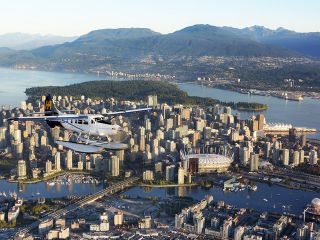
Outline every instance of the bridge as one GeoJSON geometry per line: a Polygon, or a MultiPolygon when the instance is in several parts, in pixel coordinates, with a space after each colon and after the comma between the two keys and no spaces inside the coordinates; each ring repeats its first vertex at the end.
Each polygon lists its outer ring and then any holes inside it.
{"type": "Polygon", "coordinates": [[[19,239],[24,236],[30,231],[38,227],[41,222],[52,219],[58,219],[75,210],[85,205],[95,201],[107,195],[113,194],[124,189],[128,187],[138,180],[139,180],[139,177],[132,177],[122,181],[114,184],[100,191],[93,194],[88,195],[76,202],[69,205],[64,208],[58,210],[49,214],[42,218],[25,227],[22,228],[15,233],[14,239],[19,239]]]}

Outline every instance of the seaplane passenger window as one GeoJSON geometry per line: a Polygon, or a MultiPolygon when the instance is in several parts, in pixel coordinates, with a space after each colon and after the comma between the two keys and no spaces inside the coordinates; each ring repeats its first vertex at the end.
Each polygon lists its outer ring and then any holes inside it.
{"type": "Polygon", "coordinates": [[[83,124],[88,125],[88,121],[87,120],[83,120],[83,124]]]}
{"type": "Polygon", "coordinates": [[[83,124],[83,120],[78,120],[78,124],[83,124]]]}
{"type": "Polygon", "coordinates": [[[94,124],[94,120],[91,120],[91,124],[94,124]]]}

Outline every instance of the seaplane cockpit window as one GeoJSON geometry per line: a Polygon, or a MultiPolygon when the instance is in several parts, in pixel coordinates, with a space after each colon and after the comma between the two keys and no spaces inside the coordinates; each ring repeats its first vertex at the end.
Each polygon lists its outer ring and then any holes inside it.
{"type": "Polygon", "coordinates": [[[112,122],[108,119],[102,118],[97,119],[96,117],[96,121],[103,124],[107,124],[110,125],[111,123],[112,122]]]}

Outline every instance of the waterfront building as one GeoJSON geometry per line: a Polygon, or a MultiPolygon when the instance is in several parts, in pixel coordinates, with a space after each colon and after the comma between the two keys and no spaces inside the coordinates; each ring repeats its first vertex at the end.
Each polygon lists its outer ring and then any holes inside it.
{"type": "Polygon", "coordinates": [[[175,181],[174,180],[174,176],[175,166],[173,165],[168,165],[170,166],[166,166],[166,181],[171,182],[175,181]]]}
{"type": "Polygon", "coordinates": [[[49,159],[48,161],[47,159],[46,163],[45,167],[46,165],[45,170],[47,175],[51,173],[52,169],[52,163],[49,159]]]}
{"type": "Polygon", "coordinates": [[[26,170],[26,162],[23,160],[19,160],[18,163],[17,171],[17,175],[18,179],[25,179],[27,177],[26,170]]]}
{"type": "Polygon", "coordinates": [[[114,225],[117,226],[122,225],[123,223],[123,212],[121,211],[117,211],[116,213],[115,211],[114,220],[114,225]]]}
{"type": "Polygon", "coordinates": [[[143,180],[146,181],[153,181],[154,180],[154,176],[153,171],[149,170],[147,170],[143,172],[143,180]]]}
{"type": "Polygon", "coordinates": [[[38,228],[39,234],[47,233],[49,230],[53,228],[53,219],[48,219],[43,221],[39,224],[38,228]]]}
{"type": "Polygon", "coordinates": [[[178,170],[178,184],[180,185],[184,184],[185,171],[183,167],[179,167],[178,170]]]}

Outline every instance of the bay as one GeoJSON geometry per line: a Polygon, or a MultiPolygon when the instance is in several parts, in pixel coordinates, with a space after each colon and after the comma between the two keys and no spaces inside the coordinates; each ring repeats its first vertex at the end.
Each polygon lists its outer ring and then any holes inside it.
{"type": "Polygon", "coordinates": [[[129,189],[122,194],[134,198],[139,197],[143,198],[154,197],[158,197],[161,199],[165,199],[172,196],[189,197],[199,200],[204,199],[207,194],[212,195],[215,201],[223,201],[238,208],[250,208],[255,209],[261,212],[266,211],[280,213],[286,212],[297,215],[301,215],[305,207],[309,204],[313,198],[319,198],[320,194],[315,192],[308,192],[300,190],[296,190],[290,189],[276,185],[269,185],[265,183],[257,183],[258,190],[255,192],[247,190],[235,192],[224,192],[221,187],[213,187],[209,189],[205,189],[200,187],[183,187],[161,188],[156,188],[134,187],[129,189]]]}

